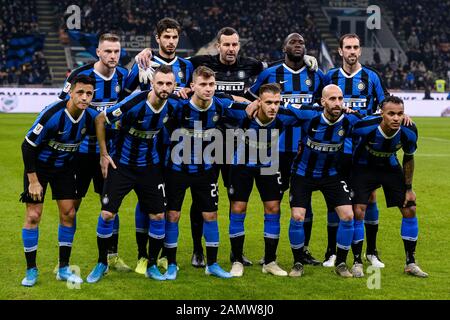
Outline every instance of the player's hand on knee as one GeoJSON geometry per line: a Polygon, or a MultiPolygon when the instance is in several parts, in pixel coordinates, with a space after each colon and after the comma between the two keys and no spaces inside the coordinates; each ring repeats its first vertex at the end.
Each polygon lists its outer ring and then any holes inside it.
{"type": "Polygon", "coordinates": [[[149,68],[151,64],[152,52],[150,48],[145,48],[145,49],[138,53],[135,57],[135,61],[138,65],[140,68],[145,69],[149,68]]]}
{"type": "Polygon", "coordinates": [[[405,207],[408,205],[408,201],[410,203],[415,203],[416,201],[416,196],[415,192],[411,189],[410,189],[406,191],[404,205],[403,203],[403,207],[405,207]]]}
{"type": "Polygon", "coordinates": [[[318,63],[316,58],[312,56],[306,55],[305,54],[303,59],[305,64],[309,70],[313,71],[317,71],[318,69],[318,63]]]}
{"type": "Polygon", "coordinates": [[[117,169],[117,167],[112,159],[109,154],[104,154],[101,156],[100,163],[101,169],[103,177],[106,178],[108,173],[108,169],[110,165],[111,165],[113,169],[117,169]]]}
{"type": "Polygon", "coordinates": [[[43,192],[43,188],[39,182],[37,181],[29,184],[28,191],[31,198],[35,201],[40,201],[42,200],[43,192]]]}

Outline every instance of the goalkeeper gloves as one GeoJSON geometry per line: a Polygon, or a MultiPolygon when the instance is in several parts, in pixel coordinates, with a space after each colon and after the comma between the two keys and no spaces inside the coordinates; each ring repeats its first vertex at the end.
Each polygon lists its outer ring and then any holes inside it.
{"type": "Polygon", "coordinates": [[[312,56],[306,55],[305,54],[303,59],[305,64],[309,70],[313,71],[317,71],[318,69],[318,63],[316,58],[312,56]]]}
{"type": "Polygon", "coordinates": [[[155,69],[159,67],[161,65],[159,63],[152,61],[150,67],[146,68],[141,67],[140,63],[139,65],[137,58],[136,61],[137,66],[138,64],[139,72],[139,82],[143,84],[146,84],[151,82],[153,78],[153,76],[155,69]]]}

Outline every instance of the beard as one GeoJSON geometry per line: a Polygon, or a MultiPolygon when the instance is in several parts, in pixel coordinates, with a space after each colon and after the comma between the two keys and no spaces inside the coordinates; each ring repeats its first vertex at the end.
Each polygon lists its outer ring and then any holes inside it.
{"type": "Polygon", "coordinates": [[[288,53],[287,52],[287,56],[289,59],[290,60],[294,62],[299,62],[303,61],[304,55],[305,54],[299,55],[295,55],[288,53]]]}

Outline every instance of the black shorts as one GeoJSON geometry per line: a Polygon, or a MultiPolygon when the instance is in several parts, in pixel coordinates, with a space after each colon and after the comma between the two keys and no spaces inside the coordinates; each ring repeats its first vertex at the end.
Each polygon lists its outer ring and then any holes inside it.
{"type": "Polygon", "coordinates": [[[353,204],[367,204],[371,193],[381,185],[384,191],[387,207],[402,207],[405,199],[406,188],[404,182],[404,175],[401,167],[389,168],[374,168],[363,166],[356,166],[352,169],[351,176],[351,185],[353,193],[353,204]]]}
{"type": "Polygon", "coordinates": [[[102,203],[102,210],[108,211],[113,213],[117,213],[123,199],[131,190],[135,190],[140,206],[142,212],[155,214],[165,212],[166,206],[166,201],[164,181],[161,166],[155,165],[144,167],[132,167],[121,164],[117,161],[115,161],[117,169],[114,169],[110,166],[108,170],[108,175],[105,181],[101,199],[102,203]]]}
{"type": "Polygon", "coordinates": [[[279,172],[274,175],[261,175],[261,168],[250,168],[244,165],[232,165],[230,171],[230,186],[228,189],[229,197],[231,201],[237,201],[248,202],[251,193],[253,188],[253,182],[255,181],[262,200],[264,202],[268,201],[281,200],[283,192],[281,188],[281,176],[279,172]]]}
{"type": "Polygon", "coordinates": [[[308,208],[313,191],[320,190],[324,196],[328,209],[344,205],[352,205],[352,201],[349,188],[345,181],[340,178],[340,176],[334,176],[323,178],[313,178],[305,177],[295,174],[291,177],[290,200],[290,204],[291,208],[294,207],[308,208]]]}
{"type": "Polygon", "coordinates": [[[200,212],[215,212],[218,208],[218,186],[216,173],[214,169],[212,169],[199,173],[188,173],[167,169],[165,173],[168,204],[167,209],[174,211],[181,211],[182,205],[186,191],[189,187],[191,190],[192,200],[200,212]]]}
{"type": "Polygon", "coordinates": [[[77,187],[75,171],[75,166],[72,164],[62,168],[49,167],[38,162],[36,169],[36,173],[39,181],[43,189],[42,201],[36,201],[32,199],[28,192],[29,182],[28,177],[26,172],[24,172],[24,192],[21,194],[20,201],[26,203],[43,203],[48,183],[50,184],[52,191],[52,199],[55,200],[76,199],[81,198],[77,192],[77,187]]]}
{"type": "Polygon", "coordinates": [[[78,153],[76,159],[77,190],[80,197],[85,197],[90,185],[92,179],[94,186],[94,190],[97,194],[101,194],[103,190],[104,179],[103,178],[100,165],[100,158],[99,154],[92,153],[86,154],[82,153],[78,153]]]}
{"type": "Polygon", "coordinates": [[[216,176],[219,177],[219,173],[221,173],[222,179],[225,187],[228,189],[229,185],[230,185],[229,176],[230,169],[231,165],[229,164],[223,163],[225,164],[216,164],[214,165],[214,169],[216,173],[216,176]]]}
{"type": "Polygon", "coordinates": [[[296,152],[280,152],[279,155],[280,166],[279,169],[281,176],[282,188],[283,192],[289,189],[289,185],[290,181],[292,165],[295,158],[297,154],[296,152]]]}

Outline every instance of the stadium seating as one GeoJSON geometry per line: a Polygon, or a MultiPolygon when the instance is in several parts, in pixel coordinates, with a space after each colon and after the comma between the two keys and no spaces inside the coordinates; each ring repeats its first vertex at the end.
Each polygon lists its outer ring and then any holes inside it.
{"type": "Polygon", "coordinates": [[[16,1],[0,0],[0,6],[2,10],[2,17],[0,17],[0,85],[32,85],[41,84],[50,80],[50,74],[48,66],[42,51],[43,43],[43,39],[39,32],[37,21],[36,6],[35,1],[31,0],[20,0],[16,1]]]}

